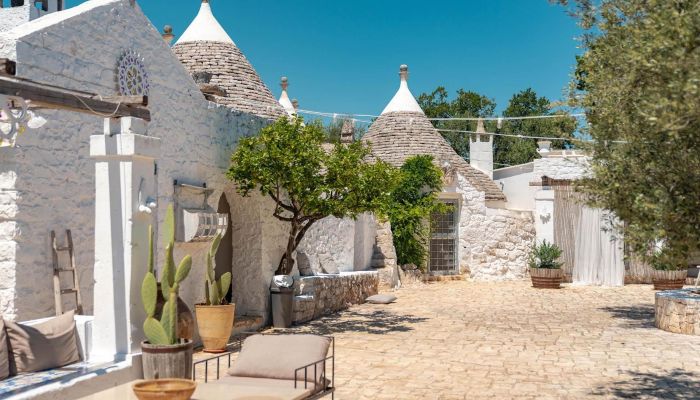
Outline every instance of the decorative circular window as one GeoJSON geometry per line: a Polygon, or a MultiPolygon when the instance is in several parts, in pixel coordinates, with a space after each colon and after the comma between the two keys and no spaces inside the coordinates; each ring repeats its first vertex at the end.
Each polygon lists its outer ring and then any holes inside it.
{"type": "Polygon", "coordinates": [[[118,88],[121,95],[130,96],[147,96],[149,93],[149,83],[148,76],[143,59],[136,51],[130,49],[125,51],[119,58],[118,67],[118,88]]]}

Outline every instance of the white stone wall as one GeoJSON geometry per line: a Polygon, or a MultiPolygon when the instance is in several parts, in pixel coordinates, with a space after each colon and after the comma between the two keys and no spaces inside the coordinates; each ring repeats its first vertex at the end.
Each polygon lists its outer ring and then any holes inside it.
{"type": "Polygon", "coordinates": [[[535,234],[532,213],[528,211],[516,211],[499,208],[491,208],[486,206],[484,193],[477,190],[463,177],[458,174],[454,191],[460,195],[459,226],[459,251],[460,269],[469,271],[471,277],[478,280],[503,280],[524,278],[526,275],[528,254],[535,234]]]}
{"type": "Polygon", "coordinates": [[[31,12],[29,4],[23,5],[25,6],[4,8],[0,8],[0,32],[8,30],[14,27],[29,21],[31,12]]]}
{"type": "MultiPolygon", "coordinates": [[[[270,200],[261,201],[258,194],[242,199],[224,175],[231,153],[240,137],[254,134],[268,121],[207,102],[188,74],[138,7],[131,7],[129,0],[94,0],[60,13],[54,14],[0,34],[0,55],[18,60],[18,76],[52,84],[107,95],[115,94],[116,61],[123,49],[134,48],[144,57],[151,81],[149,104],[152,116],[147,133],[162,138],[162,154],[158,162],[158,217],[162,222],[167,204],[171,202],[185,206],[197,200],[190,196],[175,196],[173,180],[198,185],[205,183],[215,191],[208,196],[207,204],[214,211],[223,192],[231,207],[233,231],[233,292],[239,314],[265,314],[268,302],[267,288],[284,246],[285,227],[272,218],[270,200]]],[[[10,319],[32,319],[53,314],[52,275],[48,236],[50,230],[56,230],[62,242],[64,229],[72,229],[84,305],[88,313],[93,311],[94,217],[94,165],[88,155],[89,135],[103,133],[103,117],[63,111],[42,111],[48,122],[41,130],[27,132],[18,139],[18,148],[0,148],[0,313],[10,319]]],[[[176,259],[191,253],[194,263],[191,274],[182,290],[183,298],[189,305],[202,300],[205,257],[209,243],[177,244],[176,259]]],[[[163,250],[159,236],[157,253],[161,262],[163,250]]]]}
{"type": "Polygon", "coordinates": [[[589,158],[577,153],[573,153],[566,155],[567,153],[550,155],[549,156],[534,160],[533,179],[540,179],[543,175],[553,179],[559,179],[574,180],[583,178],[588,173],[589,167],[589,158]]]}

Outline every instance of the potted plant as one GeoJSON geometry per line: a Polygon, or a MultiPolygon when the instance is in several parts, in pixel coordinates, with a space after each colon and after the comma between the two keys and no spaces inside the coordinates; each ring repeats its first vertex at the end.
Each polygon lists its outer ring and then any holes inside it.
{"type": "Polygon", "coordinates": [[[165,260],[160,283],[160,288],[163,298],[167,299],[161,313],[157,316],[157,303],[159,288],[154,269],[153,238],[153,229],[149,227],[149,247],[148,270],[143,281],[141,290],[142,300],[147,317],[143,325],[144,333],[147,339],[141,343],[144,379],[175,378],[192,379],[192,358],[193,344],[191,339],[181,339],[178,334],[178,314],[177,307],[180,284],[189,274],[192,263],[191,256],[186,255],[176,269],[173,257],[174,241],[174,214],[172,204],[167,209],[164,227],[166,241],[165,260]]]}
{"type": "Polygon", "coordinates": [[[222,237],[218,233],[213,240],[207,255],[207,269],[205,279],[205,303],[195,305],[195,311],[199,335],[204,345],[204,351],[212,353],[224,352],[233,329],[235,304],[227,304],[226,296],[231,286],[232,276],[231,272],[225,272],[218,281],[215,276],[215,256],[222,237]]]}
{"type": "Polygon", "coordinates": [[[543,240],[541,244],[535,244],[529,255],[529,270],[533,287],[538,288],[546,288],[559,289],[562,281],[563,275],[561,268],[562,264],[558,261],[563,251],[556,245],[543,240]]]}
{"type": "Polygon", "coordinates": [[[663,245],[658,245],[651,258],[652,274],[652,282],[654,286],[654,290],[675,290],[683,288],[687,275],[687,265],[686,261],[671,256],[664,249],[663,245]]]}

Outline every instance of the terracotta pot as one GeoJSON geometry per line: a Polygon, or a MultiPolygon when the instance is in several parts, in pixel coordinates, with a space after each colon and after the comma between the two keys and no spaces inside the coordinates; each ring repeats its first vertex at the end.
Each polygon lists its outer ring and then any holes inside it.
{"type": "Polygon", "coordinates": [[[144,379],[160,379],[169,378],[192,379],[193,347],[193,342],[190,340],[185,340],[180,343],[173,345],[154,345],[144,340],[141,345],[142,351],[142,360],[144,379]]]}
{"type": "Polygon", "coordinates": [[[560,269],[534,268],[529,269],[532,282],[532,286],[536,288],[540,288],[559,289],[561,283],[563,279],[563,271],[560,269]]]}
{"type": "Polygon", "coordinates": [[[662,270],[652,270],[652,281],[654,286],[654,290],[675,290],[683,288],[687,275],[687,269],[674,271],[662,270]]]}
{"type": "MultiPolygon", "coordinates": [[[[177,306],[178,316],[178,322],[177,337],[189,340],[194,340],[194,333],[195,325],[194,316],[191,310],[185,302],[178,296],[177,306]]],[[[160,283],[158,283],[158,295],[156,307],[156,315],[162,315],[162,309],[166,301],[163,297],[162,294],[160,283]]]]}
{"type": "Polygon", "coordinates": [[[235,304],[219,305],[209,305],[197,304],[195,308],[198,330],[199,334],[204,346],[204,352],[215,353],[225,352],[225,350],[233,329],[235,310],[235,304]]]}

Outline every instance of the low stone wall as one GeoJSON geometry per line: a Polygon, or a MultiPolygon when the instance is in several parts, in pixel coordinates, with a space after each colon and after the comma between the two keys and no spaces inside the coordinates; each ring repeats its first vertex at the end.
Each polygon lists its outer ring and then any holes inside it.
{"type": "Polygon", "coordinates": [[[657,292],[655,296],[655,326],[660,329],[675,333],[694,335],[700,335],[700,294],[697,295],[698,289],[687,289],[664,291],[657,292]]]}
{"type": "Polygon", "coordinates": [[[351,305],[363,303],[366,298],[378,293],[379,277],[377,272],[364,271],[360,272],[342,273],[338,275],[324,275],[296,278],[295,283],[294,314],[293,319],[294,324],[306,322],[334,312],[346,309],[351,305]]]}

